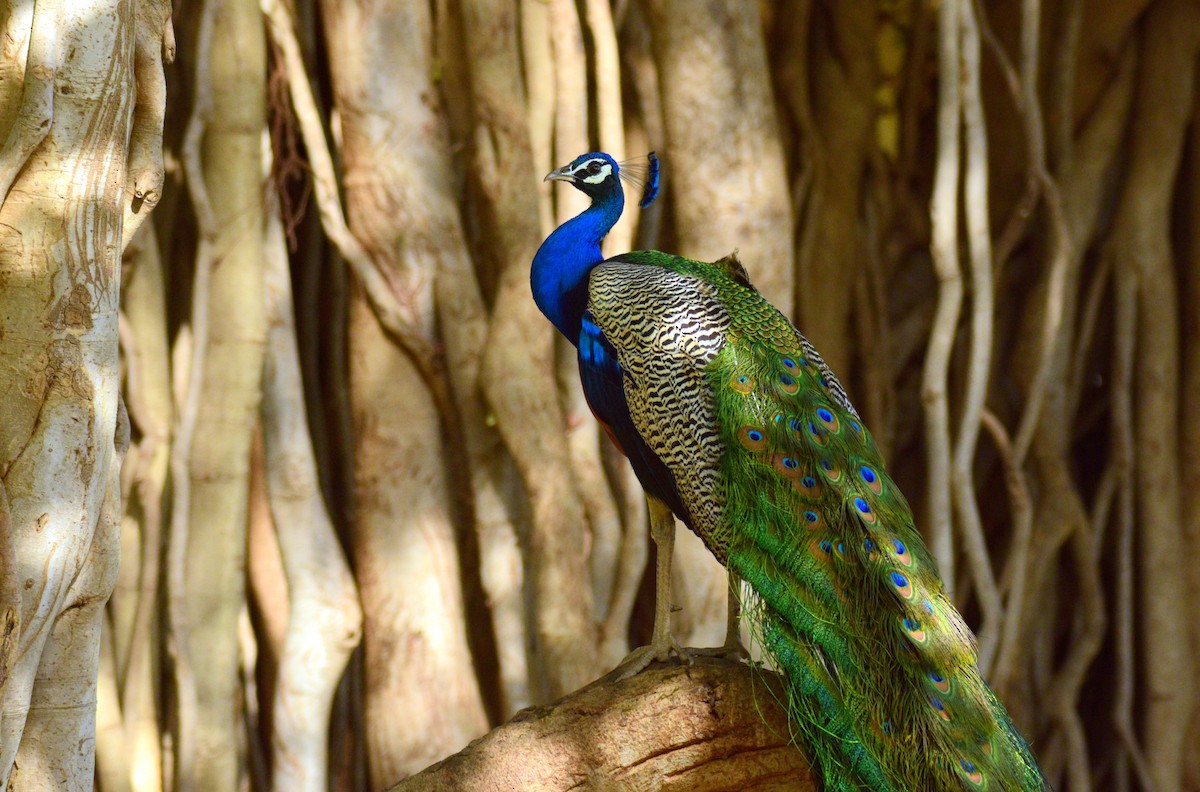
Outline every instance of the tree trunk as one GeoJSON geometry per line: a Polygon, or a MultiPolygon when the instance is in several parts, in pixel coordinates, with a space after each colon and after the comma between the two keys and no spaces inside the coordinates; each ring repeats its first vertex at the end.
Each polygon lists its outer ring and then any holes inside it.
{"type": "Polygon", "coordinates": [[[328,724],[333,695],[350,655],[359,642],[362,616],[354,581],[321,496],[304,406],[284,230],[275,205],[268,220],[265,239],[267,303],[270,324],[264,380],[263,433],[267,491],[287,583],[287,621],[271,722],[275,736],[272,745],[273,788],[279,792],[324,792],[328,787],[328,724]]]}
{"type": "MultiPolygon", "coordinates": [[[[848,378],[851,373],[853,338],[849,317],[862,306],[856,303],[854,279],[864,277],[867,248],[859,218],[876,120],[876,60],[878,9],[876,2],[830,4],[827,13],[812,21],[816,30],[798,30],[795,34],[807,36],[813,47],[811,83],[813,124],[802,150],[803,168],[812,174],[813,182],[806,203],[801,243],[802,265],[797,268],[794,305],[805,332],[834,371],[848,378]]],[[[790,53],[809,54],[805,48],[789,48],[790,53]]]]}
{"type": "MultiPolygon", "coordinates": [[[[141,173],[145,185],[162,183],[161,150],[149,144],[131,151],[130,130],[147,119],[134,111],[147,73],[135,70],[136,3],[111,1],[68,3],[45,1],[6,8],[0,103],[0,282],[0,362],[0,390],[6,407],[0,427],[0,516],[5,540],[0,543],[0,625],[0,787],[27,790],[88,787],[93,781],[96,687],[103,609],[115,582],[118,566],[119,464],[129,439],[129,424],[119,403],[117,350],[120,253],[133,194],[129,180],[141,173]]],[[[160,132],[151,117],[135,142],[147,144],[146,131],[160,132]]]]}
{"type": "MultiPolygon", "coordinates": [[[[464,466],[447,464],[444,454],[462,455],[467,449],[444,445],[446,391],[427,379],[433,369],[397,346],[362,299],[356,299],[351,318],[351,384],[355,426],[357,505],[353,552],[364,611],[367,740],[371,783],[375,789],[411,773],[486,730],[487,723],[467,641],[458,546],[452,522],[456,491],[472,487],[464,466]]],[[[336,101],[342,120],[346,194],[351,229],[383,269],[395,297],[413,316],[414,332],[431,343],[435,336],[434,292],[441,272],[465,269],[445,259],[467,256],[450,191],[446,133],[432,84],[432,21],[427,6],[409,3],[326,3],[324,8],[336,101]]]]}
{"type": "Polygon", "coordinates": [[[1138,570],[1141,580],[1141,621],[1145,637],[1145,664],[1154,671],[1146,678],[1145,737],[1148,764],[1159,789],[1180,788],[1187,733],[1194,701],[1192,656],[1186,635],[1196,627],[1180,604],[1187,601],[1187,569],[1178,548],[1184,545],[1181,505],[1179,441],[1179,346],[1180,328],[1169,224],[1174,173],[1178,171],[1195,91],[1194,71],[1200,46],[1200,14],[1189,0],[1166,0],[1156,3],[1142,24],[1143,55],[1133,115],[1138,121],[1133,133],[1129,171],[1110,240],[1118,277],[1134,279],[1138,295],[1138,356],[1136,366],[1136,414],[1129,417],[1137,431],[1136,472],[1139,529],[1138,570]]]}
{"type": "Polygon", "coordinates": [[[649,5],[667,132],[664,178],[672,186],[669,198],[679,238],[679,254],[708,261],[737,250],[755,285],[768,300],[790,312],[794,271],[794,227],[785,160],[768,72],[765,45],[757,5],[727,0],[696,5],[685,0],[650,0],[649,5]]]}
{"type": "Polygon", "coordinates": [[[198,270],[209,269],[207,289],[199,286],[195,297],[207,314],[207,328],[195,327],[190,386],[196,400],[183,409],[194,412],[195,432],[189,449],[186,539],[177,535],[172,539],[186,542],[183,600],[188,632],[181,648],[195,677],[196,718],[178,744],[179,784],[187,790],[236,789],[244,772],[243,708],[239,691],[240,653],[238,623],[244,604],[245,559],[250,447],[261,399],[261,379],[266,331],[263,280],[263,175],[262,144],[265,127],[265,41],[258,4],[252,0],[213,0],[211,51],[198,53],[212,83],[199,82],[198,91],[211,91],[201,146],[202,173],[190,173],[193,182],[202,182],[210,205],[199,212],[202,220],[198,270]]]}

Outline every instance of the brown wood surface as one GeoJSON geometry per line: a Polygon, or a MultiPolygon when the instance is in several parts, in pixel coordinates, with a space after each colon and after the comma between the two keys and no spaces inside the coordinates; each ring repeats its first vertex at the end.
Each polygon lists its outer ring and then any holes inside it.
{"type": "Polygon", "coordinates": [[[456,754],[391,788],[391,792],[447,792],[485,790],[497,792],[550,792],[558,790],[654,790],[701,792],[810,792],[818,788],[802,753],[790,743],[785,715],[778,701],[782,694],[779,678],[773,673],[730,660],[701,657],[688,666],[677,662],[656,665],[628,680],[614,680],[611,674],[551,705],[526,709],[456,754]]]}

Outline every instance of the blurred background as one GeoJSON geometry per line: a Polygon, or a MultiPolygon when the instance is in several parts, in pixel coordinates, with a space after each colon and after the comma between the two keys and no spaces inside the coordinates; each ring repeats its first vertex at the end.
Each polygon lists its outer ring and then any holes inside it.
{"type": "MultiPolygon", "coordinates": [[[[121,569],[102,640],[96,770],[101,790],[379,789],[444,757],[530,704],[549,702],[606,672],[651,632],[653,558],[639,486],[585,408],[571,350],[537,312],[528,292],[528,265],[545,234],[585,205],[575,191],[542,183],[542,175],[591,149],[629,160],[656,149],[664,162],[663,196],[647,211],[630,210],[606,242],[608,253],[650,247],[710,260],[737,249],[755,285],[802,328],[844,382],[910,501],[956,601],[978,635],[982,667],[1059,790],[1200,789],[1200,597],[1200,124],[1195,93],[1200,5],[1192,0],[266,0],[178,0],[173,7],[178,56],[167,68],[166,181],[162,200],[124,254],[120,348],[133,441],[122,470],[121,569]]],[[[725,575],[696,540],[681,530],[675,569],[675,636],[685,645],[720,644],[725,622],[725,575]]]]}

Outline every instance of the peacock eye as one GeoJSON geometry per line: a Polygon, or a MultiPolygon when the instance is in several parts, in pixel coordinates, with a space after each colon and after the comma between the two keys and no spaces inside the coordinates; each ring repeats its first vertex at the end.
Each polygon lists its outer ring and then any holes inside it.
{"type": "Polygon", "coordinates": [[[592,175],[596,175],[600,172],[601,168],[600,164],[596,161],[593,161],[588,164],[587,169],[588,173],[592,175]]]}

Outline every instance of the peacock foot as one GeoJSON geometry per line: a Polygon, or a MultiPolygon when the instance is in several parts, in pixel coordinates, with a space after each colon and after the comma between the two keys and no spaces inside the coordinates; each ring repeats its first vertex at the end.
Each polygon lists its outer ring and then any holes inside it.
{"type": "Polygon", "coordinates": [[[635,649],[622,660],[613,672],[617,680],[624,680],[632,677],[644,670],[653,662],[666,662],[673,653],[685,663],[691,664],[691,655],[695,650],[682,648],[673,638],[668,636],[666,640],[652,643],[635,649]]]}
{"type": "Polygon", "coordinates": [[[687,648],[686,652],[693,656],[710,657],[740,661],[750,659],[749,651],[736,636],[732,641],[728,640],[720,646],[700,648],[687,648]]]}

